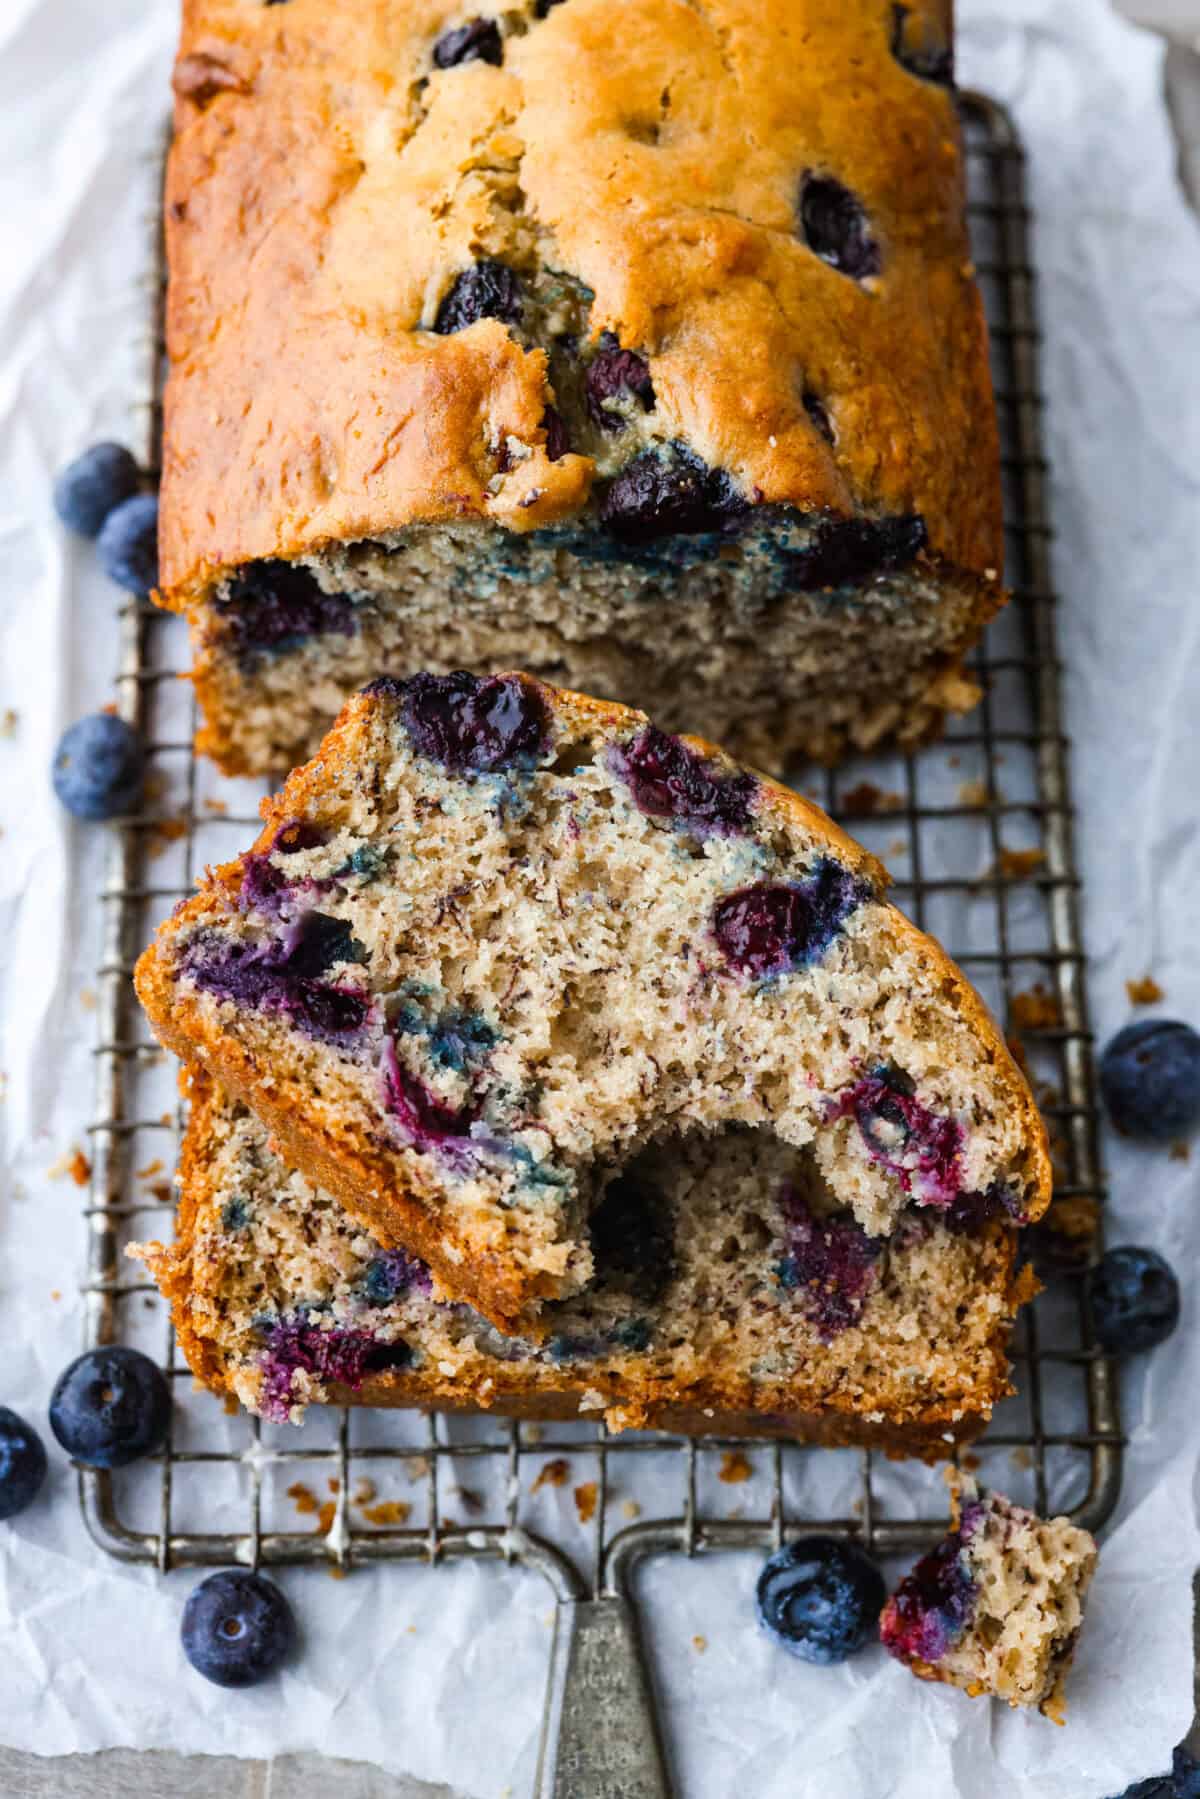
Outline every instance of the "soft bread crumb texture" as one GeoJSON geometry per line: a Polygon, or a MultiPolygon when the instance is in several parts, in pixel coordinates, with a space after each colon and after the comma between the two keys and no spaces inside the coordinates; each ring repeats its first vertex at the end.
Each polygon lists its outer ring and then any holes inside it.
{"type": "Polygon", "coordinates": [[[890,1069],[954,1145],[947,1154],[956,1192],[1002,1195],[1010,1217],[1036,1218],[1050,1197],[1044,1132],[1027,1088],[981,1002],[941,950],[882,899],[884,872],[818,810],[774,782],[754,780],[707,745],[684,746],[718,784],[748,780],[753,796],[741,826],[721,832],[641,810],[620,764],[646,727],[644,716],[509,676],[545,713],[542,750],[521,769],[451,774],[409,742],[402,689],[362,695],[350,703],[317,757],[264,806],[265,828],[251,854],[209,874],[198,895],[168,920],[137,968],[138,991],[163,1042],[209,1068],[274,1131],[282,1156],[345,1203],[381,1241],[407,1245],[429,1262],[446,1292],[480,1306],[501,1328],[535,1328],[538,1304],[582,1290],[592,1271],[586,1217],[615,1173],[651,1143],[743,1126],[768,1131],[807,1158],[831,1205],[846,1209],[871,1236],[887,1237],[912,1198],[946,1200],[903,1164],[903,1125],[884,1118],[867,1130],[850,1102],[871,1070],[890,1069]],[[198,984],[198,965],[275,954],[317,918],[348,955],[321,976],[365,1016],[346,1039],[301,1030],[277,1005],[248,1005],[198,984]],[[825,876],[852,896],[807,960],[759,978],[731,966],[714,931],[718,907],[751,888],[810,888],[825,876]]]}
{"type": "Polygon", "coordinates": [[[181,1344],[198,1378],[250,1408],[301,1421],[306,1404],[327,1402],[473,1408],[567,1416],[595,1396],[613,1430],[656,1423],[875,1444],[897,1454],[945,1455],[945,1435],[976,1435],[1008,1385],[1005,1343],[1023,1285],[1013,1279],[1015,1232],[996,1223],[976,1237],[951,1233],[933,1217],[911,1217],[883,1254],[857,1321],[833,1334],[822,1334],[799,1293],[779,1277],[788,1246],[787,1189],[804,1175],[805,1157],[765,1131],[734,1128],[709,1139],[685,1138],[647,1150],[634,1167],[662,1251],[655,1281],[647,1288],[648,1264],[619,1245],[586,1291],[550,1307],[553,1335],[543,1344],[502,1336],[469,1307],[437,1302],[421,1279],[379,1280],[388,1258],[332,1198],[283,1166],[253,1115],[201,1074],[193,1073],[176,1243],[136,1246],[169,1300],[181,1344]],[[333,1342],[365,1333],[399,1366],[371,1371],[352,1389],[321,1379],[311,1356],[281,1386],[272,1366],[277,1327],[300,1319],[333,1342]]]}

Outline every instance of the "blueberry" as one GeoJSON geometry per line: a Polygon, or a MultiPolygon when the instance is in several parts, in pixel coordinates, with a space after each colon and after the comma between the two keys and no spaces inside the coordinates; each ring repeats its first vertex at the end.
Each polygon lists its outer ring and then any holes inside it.
{"type": "Polygon", "coordinates": [[[53,504],[60,521],[71,530],[87,538],[95,538],[109,515],[116,507],[138,493],[141,484],[138,466],[132,454],[120,444],[103,442],[94,445],[67,466],[56,479],[53,491],[53,504]]]}
{"type": "Polygon", "coordinates": [[[802,404],[810,420],[818,432],[832,445],[835,440],[835,433],[830,414],[826,405],[815,393],[806,389],[802,395],[802,404]]]}
{"type": "Polygon", "coordinates": [[[369,1263],[361,1283],[363,1295],[371,1305],[386,1305],[414,1289],[427,1296],[432,1290],[431,1276],[425,1264],[400,1249],[379,1252],[369,1263]]]}
{"type": "Polygon", "coordinates": [[[1180,1316],[1180,1288],[1175,1274],[1165,1260],[1153,1250],[1130,1246],[1109,1250],[1086,1278],[1097,1340],[1112,1355],[1130,1354],[1156,1347],[1174,1332],[1180,1316]]]}
{"type": "Polygon", "coordinates": [[[540,20],[544,19],[552,8],[563,3],[563,0],[535,0],[534,13],[535,17],[540,20]]]}
{"type": "Polygon", "coordinates": [[[0,1520],[10,1519],[22,1511],[32,1502],[42,1485],[47,1471],[47,1457],[40,1437],[24,1419],[7,1407],[0,1406],[0,1520]]]}
{"type": "Polygon", "coordinates": [[[1113,1796],[1113,1799],[1176,1799],[1177,1791],[1172,1775],[1165,1774],[1141,1780],[1123,1790],[1121,1794],[1113,1796]]]}
{"type": "Polygon", "coordinates": [[[884,1243],[869,1237],[852,1216],[815,1217],[797,1192],[788,1183],[781,1198],[788,1225],[784,1256],[776,1267],[776,1277],[784,1290],[795,1295],[799,1308],[812,1323],[822,1341],[829,1342],[842,1331],[858,1323],[877,1278],[876,1265],[884,1243]]]}
{"type": "Polygon", "coordinates": [[[588,365],[585,374],[586,407],[593,422],[607,432],[621,431],[627,422],[619,410],[610,409],[610,403],[627,395],[633,396],[647,413],[655,407],[655,397],[648,364],[637,352],[620,348],[618,341],[612,333],[603,333],[597,352],[588,365]]]}
{"type": "Polygon", "coordinates": [[[158,1366],[141,1352],[121,1345],[88,1351],[70,1364],[57,1381],[50,1400],[49,1415],[53,1435],[75,1462],[94,1468],[109,1469],[126,1465],[157,1450],[165,1439],[172,1404],[167,1381],[158,1366]]]}
{"type": "Polygon", "coordinates": [[[503,61],[503,44],[496,20],[476,17],[461,26],[444,32],[436,41],[433,51],[434,64],[440,69],[447,69],[477,60],[499,67],[503,61]]]}
{"type": "Polygon", "coordinates": [[[1116,1129],[1131,1138],[1167,1143],[1200,1125],[1200,1035],[1188,1025],[1175,1020],[1147,1019],[1137,1021],[1120,1030],[1102,1053],[1099,1071],[1101,1093],[1116,1129]]]}
{"type": "Polygon", "coordinates": [[[697,455],[681,443],[674,442],[660,449],[648,448],[626,465],[611,482],[600,504],[600,520],[608,532],[623,543],[638,544],[676,533],[691,534],[726,530],[749,510],[749,504],[724,471],[710,469],[697,455]]]}
{"type": "Polygon", "coordinates": [[[790,1543],[767,1560],[756,1586],[756,1609],[759,1622],[789,1653],[820,1666],[838,1663],[860,1650],[872,1636],[887,1595],[881,1572],[859,1547],[826,1536],[814,1535],[790,1543]]]}
{"type": "Polygon", "coordinates": [[[814,526],[806,548],[783,552],[782,559],[789,587],[807,592],[852,585],[908,565],[926,546],[928,533],[925,521],[918,513],[877,518],[820,519],[814,526]]]}
{"type": "Polygon", "coordinates": [[[891,53],[902,66],[919,78],[944,85],[952,85],[954,78],[953,50],[930,17],[912,18],[913,7],[903,4],[893,4],[892,11],[891,53]]]}
{"type": "Polygon", "coordinates": [[[868,888],[833,858],[822,858],[809,878],[801,884],[759,883],[736,891],[718,902],[713,915],[713,934],[728,967],[751,978],[761,979],[789,971],[815,959],[828,947],[851,911],[870,897],[868,888]]]}
{"type": "Polygon", "coordinates": [[[618,1286],[643,1304],[650,1305],[657,1300],[675,1272],[674,1247],[669,1218],[659,1192],[627,1175],[611,1182],[589,1221],[589,1234],[598,1278],[607,1284],[618,1286]]]}
{"type": "Polygon", "coordinates": [[[570,451],[569,433],[561,414],[553,407],[547,406],[543,415],[542,424],[546,437],[545,447],[547,458],[552,461],[559,460],[570,451]]]}
{"type": "Polygon", "coordinates": [[[276,654],[295,647],[309,637],[318,634],[349,636],[357,634],[360,622],[358,609],[348,594],[324,592],[310,569],[274,558],[245,565],[236,571],[223,594],[218,596],[214,606],[238,657],[244,662],[263,654],[276,654]]]}
{"type": "Polygon", "coordinates": [[[749,828],[753,800],[759,786],[755,777],[747,773],[726,773],[688,747],[679,739],[648,725],[629,743],[612,750],[609,763],[627,784],[636,807],[647,816],[668,818],[704,836],[711,834],[727,835],[742,832],[749,828]]]}
{"type": "Polygon", "coordinates": [[[153,494],[139,494],[122,502],[107,515],[97,540],[98,555],[103,570],[115,584],[136,595],[147,595],[158,584],[158,498],[153,494]]]}
{"type": "Polygon", "coordinates": [[[190,1593],[182,1616],[181,1639],[185,1654],[196,1671],[219,1686],[234,1688],[252,1686],[274,1672],[290,1651],[296,1635],[293,1613],[280,1588],[260,1574],[244,1571],[224,1570],[209,1575],[190,1593]]]}
{"type": "Polygon", "coordinates": [[[415,751],[453,772],[493,772],[514,765],[527,766],[538,759],[547,744],[549,721],[545,701],[535,684],[515,676],[481,678],[462,670],[442,676],[420,673],[401,683],[374,683],[366,692],[386,691],[400,697],[403,723],[415,751]]]}
{"type": "Polygon", "coordinates": [[[882,264],[881,249],[873,236],[862,204],[842,183],[831,177],[808,174],[802,183],[799,208],[800,222],[805,240],[815,254],[834,268],[856,280],[862,280],[879,274],[882,264]]]}
{"type": "Polygon", "coordinates": [[[1182,1746],[1177,1746],[1173,1753],[1173,1774],[1175,1799],[1200,1799],[1200,1763],[1182,1746]]]}
{"type": "Polygon", "coordinates": [[[103,713],[87,716],[68,729],[59,740],[52,768],[52,784],[58,800],[74,817],[91,820],[106,819],[135,810],[142,790],[142,757],[139,739],[130,725],[114,715],[103,713]]]}
{"type": "Polygon", "coordinates": [[[300,923],[287,956],[287,974],[305,980],[314,980],[341,963],[363,964],[369,960],[369,953],[353,936],[349,921],[314,911],[306,914],[300,923]]]}
{"type": "Polygon", "coordinates": [[[484,318],[495,318],[507,324],[517,324],[521,320],[523,308],[521,284],[517,275],[503,263],[493,259],[482,259],[458,275],[439,305],[433,329],[437,334],[448,335],[463,329],[484,318]]]}

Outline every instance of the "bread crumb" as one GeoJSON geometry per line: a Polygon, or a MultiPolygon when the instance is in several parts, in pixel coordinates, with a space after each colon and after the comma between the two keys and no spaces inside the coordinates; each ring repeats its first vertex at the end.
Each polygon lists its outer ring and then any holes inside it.
{"type": "Polygon", "coordinates": [[[895,838],[889,843],[887,854],[894,859],[899,857],[909,855],[910,847],[907,841],[901,838],[895,838]]]}
{"type": "Polygon", "coordinates": [[[50,1296],[53,1302],[57,1302],[61,1300],[62,1294],[60,1289],[55,1288],[51,1290],[50,1296]]]}
{"type": "Polygon", "coordinates": [[[161,1158],[156,1158],[144,1167],[135,1171],[138,1179],[148,1180],[162,1171],[164,1164],[161,1158]]]}
{"type": "Polygon", "coordinates": [[[386,1526],[390,1525],[403,1526],[411,1515],[412,1509],[411,1504],[402,1500],[393,1499],[380,1501],[363,1507],[363,1515],[370,1524],[378,1526],[386,1526]]]}
{"type": "Polygon", "coordinates": [[[1014,995],[1011,1002],[1010,1011],[1012,1022],[1017,1029],[1038,1031],[1056,1028],[1063,1022],[1058,998],[1038,983],[1031,990],[1014,995]]]}
{"type": "Polygon", "coordinates": [[[988,807],[992,797],[991,790],[987,782],[981,779],[974,779],[961,784],[958,789],[958,800],[962,806],[974,809],[982,809],[988,807]]]}
{"type": "Polygon", "coordinates": [[[457,1485],[452,1492],[452,1496],[462,1503],[464,1510],[471,1514],[478,1514],[484,1510],[484,1501],[476,1491],[457,1485]]]}
{"type": "Polygon", "coordinates": [[[1190,1160],[1190,1151],[1189,1144],[1183,1140],[1175,1140],[1169,1147],[1169,1160],[1186,1163],[1190,1160]]]}
{"type": "Polygon", "coordinates": [[[82,1187],[86,1185],[90,1178],[92,1170],[90,1162],[79,1146],[74,1146],[70,1151],[66,1152],[46,1170],[47,1178],[56,1179],[69,1175],[76,1185],[82,1187]]]}
{"type": "Polygon", "coordinates": [[[223,1411],[226,1416],[234,1416],[238,1414],[240,1410],[239,1402],[234,1394],[230,1393],[226,1393],[223,1397],[223,1411]]]}
{"type": "Polygon", "coordinates": [[[84,1010],[89,1012],[94,1011],[97,1003],[95,993],[93,989],[86,987],[79,992],[79,1003],[84,1010]]]}
{"type": "Polygon", "coordinates": [[[222,799],[209,797],[204,800],[204,804],[207,810],[218,815],[225,815],[228,811],[227,802],[222,799]]]}
{"type": "Polygon", "coordinates": [[[335,1580],[343,1580],[347,1577],[348,1569],[341,1565],[337,1564],[331,1564],[328,1569],[329,1577],[335,1580]]]}
{"type": "Polygon", "coordinates": [[[410,1482],[415,1482],[428,1476],[430,1469],[430,1460],[428,1456],[422,1455],[415,1455],[405,1459],[404,1465],[407,1477],[410,1482]]]}
{"type": "Polygon", "coordinates": [[[894,812],[902,809],[904,802],[901,794],[881,789],[872,782],[864,781],[857,784],[841,796],[839,809],[846,817],[864,817],[894,812]]]}
{"type": "Polygon", "coordinates": [[[997,863],[986,878],[997,876],[1002,880],[1019,881],[1027,879],[1043,866],[1046,859],[1044,849],[1034,848],[1022,850],[1001,849],[997,863]]]}
{"type": "Polygon", "coordinates": [[[15,708],[6,707],[0,715],[0,739],[10,739],[15,735],[19,716],[15,708]]]}
{"type": "Polygon", "coordinates": [[[574,1498],[580,1522],[585,1525],[589,1523],[596,1512],[597,1504],[598,1487],[595,1481],[579,1484],[574,1489],[574,1498]]]}
{"type": "Polygon", "coordinates": [[[630,1520],[634,1520],[641,1516],[642,1507],[635,1499],[626,1499],[621,1506],[622,1515],[630,1520]]]}
{"type": "Polygon", "coordinates": [[[1030,1449],[1024,1445],[1017,1445],[1011,1450],[1009,1459],[1012,1466],[1019,1471],[1028,1471],[1033,1465],[1033,1457],[1030,1449]]]}
{"type": "Polygon", "coordinates": [[[318,1519],[315,1529],[319,1534],[327,1535],[333,1526],[337,1510],[337,1502],[331,1499],[320,1503],[318,1519]]]}
{"type": "Polygon", "coordinates": [[[730,1450],[723,1454],[718,1477],[725,1484],[739,1484],[749,1479],[753,1472],[752,1464],[742,1450],[730,1450]]]}
{"type": "Polygon", "coordinates": [[[706,1637],[697,1633],[692,1638],[692,1645],[697,1653],[704,1653],[709,1645],[706,1637]]]}
{"type": "Polygon", "coordinates": [[[319,1505],[316,1495],[306,1484],[297,1481],[287,1488],[287,1496],[293,1500],[298,1514],[302,1515],[312,1515],[318,1511],[319,1505]]]}
{"type": "Polygon", "coordinates": [[[540,1424],[531,1422],[523,1425],[524,1440],[527,1445],[535,1447],[543,1441],[544,1431],[540,1424]]]}
{"type": "Polygon", "coordinates": [[[948,756],[947,762],[949,767],[953,769],[958,769],[961,765],[961,755],[954,753],[948,756]]]}
{"type": "Polygon", "coordinates": [[[352,1496],[352,1503],[358,1506],[363,1506],[369,1503],[376,1497],[377,1491],[375,1483],[367,1478],[361,1478],[352,1496]]]}
{"type": "Polygon", "coordinates": [[[566,1458],[559,1457],[548,1461],[540,1470],[532,1484],[530,1491],[535,1494],[544,1486],[562,1487],[569,1477],[570,1463],[566,1458]]]}
{"type": "Polygon", "coordinates": [[[981,1466],[981,1459],[978,1454],[968,1450],[960,1456],[960,1466],[968,1472],[975,1473],[981,1466]]]}
{"type": "Polygon", "coordinates": [[[1139,979],[1126,981],[1126,991],[1132,1005],[1150,1005],[1162,1001],[1166,996],[1164,991],[1148,973],[1139,979]]]}
{"type": "Polygon", "coordinates": [[[329,1492],[336,1495],[340,1490],[340,1480],[335,1477],[330,1477],[327,1484],[329,1492]]]}
{"type": "Polygon", "coordinates": [[[188,819],[184,816],[175,816],[156,820],[148,837],[147,852],[151,858],[156,858],[165,852],[170,845],[186,835],[188,828],[188,819]]]}

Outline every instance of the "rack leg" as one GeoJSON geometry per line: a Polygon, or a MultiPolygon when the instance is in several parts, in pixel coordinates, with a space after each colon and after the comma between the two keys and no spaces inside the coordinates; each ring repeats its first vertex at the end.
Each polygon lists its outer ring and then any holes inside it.
{"type": "Polygon", "coordinates": [[[534,1799],[672,1799],[649,1679],[642,1655],[634,1609],[627,1597],[611,1594],[594,1599],[562,1599],[557,1608],[534,1799]]]}

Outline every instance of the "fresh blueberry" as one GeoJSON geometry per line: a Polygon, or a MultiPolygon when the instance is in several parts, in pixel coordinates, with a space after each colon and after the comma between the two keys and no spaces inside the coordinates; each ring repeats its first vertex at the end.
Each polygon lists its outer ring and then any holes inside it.
{"type": "Polygon", "coordinates": [[[119,1468],[159,1449],[166,1435],[172,1403],[167,1382],[159,1367],[141,1352],[121,1345],[87,1351],[68,1366],[53,1388],[49,1410],[50,1426],[57,1441],[75,1462],[97,1469],[119,1468]]]}
{"type": "Polygon", "coordinates": [[[655,406],[655,397],[648,364],[637,352],[621,348],[615,336],[607,332],[601,335],[599,348],[588,365],[585,374],[585,388],[587,409],[594,423],[608,433],[623,430],[627,421],[611,403],[627,396],[635,398],[647,413],[655,406]]]}
{"type": "Polygon", "coordinates": [[[124,501],[108,514],[99,533],[97,547],[100,563],[107,576],[120,587],[136,595],[147,595],[158,584],[158,498],[151,494],[139,494],[124,501]]]}
{"type": "Polygon", "coordinates": [[[803,550],[787,550],[781,555],[789,586],[799,591],[810,592],[857,584],[910,564],[927,544],[927,526],[919,513],[878,518],[818,519],[803,550]]]}
{"type": "Polygon", "coordinates": [[[440,677],[422,672],[401,683],[389,682],[386,676],[365,691],[384,692],[400,698],[403,723],[415,751],[453,772],[494,772],[510,766],[528,766],[540,756],[547,742],[549,719],[544,699],[535,684],[515,676],[482,678],[461,670],[440,677]]]}
{"type": "Polygon", "coordinates": [[[53,789],[61,804],[76,818],[93,820],[106,819],[135,810],[142,790],[142,755],[139,739],[130,725],[114,715],[103,713],[87,716],[68,729],[59,740],[52,768],[53,789]]]}
{"type": "Polygon", "coordinates": [[[1171,1336],[1180,1318],[1180,1283],[1166,1261],[1153,1250],[1130,1246],[1109,1250],[1086,1278],[1097,1340],[1112,1355],[1130,1354],[1154,1348],[1171,1336]]]}
{"type": "Polygon", "coordinates": [[[434,46],[433,59],[438,69],[448,69],[469,62],[479,60],[498,67],[503,63],[503,45],[498,25],[494,19],[475,17],[459,27],[448,30],[439,37],[434,46]]]}
{"type": "Polygon", "coordinates": [[[209,1575],[190,1594],[183,1611],[181,1638],[185,1654],[196,1671],[219,1686],[235,1688],[251,1686],[273,1673],[292,1648],[296,1634],[294,1618],[285,1596],[275,1584],[256,1572],[224,1570],[209,1575]]]}
{"type": "Polygon", "coordinates": [[[1200,1763],[1182,1746],[1177,1746],[1173,1753],[1173,1774],[1175,1799],[1200,1799],[1200,1763]]]}
{"type": "Polygon", "coordinates": [[[103,442],[91,447],[67,466],[56,479],[53,491],[54,508],[61,522],[71,530],[87,538],[95,538],[109,515],[115,508],[138,493],[141,484],[138,466],[132,454],[120,444],[103,442]]]}
{"type": "Polygon", "coordinates": [[[953,85],[954,75],[953,51],[933,19],[928,16],[913,18],[913,7],[905,4],[893,4],[892,11],[891,53],[902,66],[919,78],[943,85],[953,85]]]}
{"type": "Polygon", "coordinates": [[[851,911],[870,897],[868,888],[833,858],[822,858],[809,878],[801,884],[759,883],[739,890],[720,900],[713,913],[713,934],[728,967],[751,978],[764,979],[799,967],[823,954],[851,911]]]}
{"type": "Polygon", "coordinates": [[[0,1520],[10,1519],[22,1511],[32,1502],[42,1485],[47,1471],[47,1457],[40,1437],[24,1419],[7,1407],[0,1406],[0,1520]]]}
{"type": "Polygon", "coordinates": [[[739,494],[727,472],[710,469],[694,452],[675,441],[661,449],[649,448],[630,461],[611,482],[600,505],[600,520],[609,533],[623,543],[642,544],[667,535],[723,531],[749,511],[749,502],[739,494]]]}
{"type": "Polygon", "coordinates": [[[495,318],[507,324],[517,324],[521,321],[523,306],[521,284],[517,275],[502,262],[492,259],[482,259],[458,275],[439,305],[433,329],[437,334],[448,335],[461,330],[484,318],[495,318]]]}
{"type": "Polygon", "coordinates": [[[860,1548],[827,1536],[813,1535],[788,1544],[766,1562],[756,1586],[756,1609],[759,1622],[789,1653],[814,1664],[829,1665],[841,1662],[862,1648],[872,1636],[887,1595],[881,1572],[860,1548]]]}
{"type": "Polygon", "coordinates": [[[1099,1071],[1101,1092],[1116,1129],[1126,1136],[1147,1141],[1168,1142],[1185,1134],[1200,1124],[1200,1035],[1186,1023],[1166,1019],[1144,1019],[1130,1024],[1117,1033],[1102,1054],[1099,1071]]]}
{"type": "Polygon", "coordinates": [[[618,1286],[644,1305],[651,1305],[657,1300],[675,1272],[674,1247],[669,1218],[659,1193],[629,1175],[612,1181],[589,1221],[589,1234],[598,1278],[608,1284],[618,1286]]]}
{"type": "Polygon", "coordinates": [[[801,228],[809,248],[832,267],[856,280],[863,280],[879,274],[882,264],[881,248],[871,233],[866,213],[860,201],[842,183],[831,177],[808,174],[802,183],[799,209],[801,228]]]}

